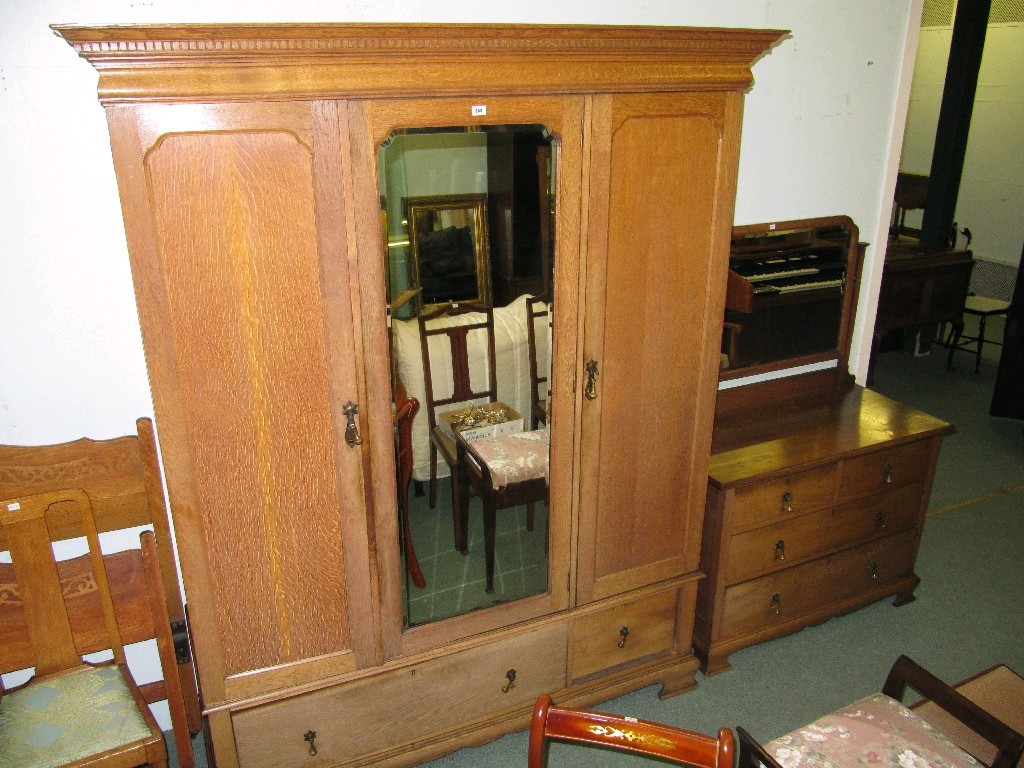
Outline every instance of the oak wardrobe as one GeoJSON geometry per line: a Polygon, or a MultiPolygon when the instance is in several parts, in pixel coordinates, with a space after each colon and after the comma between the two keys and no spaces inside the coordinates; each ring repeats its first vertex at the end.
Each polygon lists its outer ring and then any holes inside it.
{"type": "Polygon", "coordinates": [[[99,97],[106,110],[208,732],[218,766],[410,765],[525,726],[536,695],[552,692],[560,703],[587,705],[659,681],[665,696],[693,687],[698,664],[691,649],[743,97],[752,80],[750,64],[783,34],[777,31],[629,27],[299,24],[54,27],[99,73],[99,97]],[[391,312],[399,272],[386,256],[393,247],[392,179],[379,164],[383,146],[438,134],[474,134],[532,125],[547,145],[552,220],[550,462],[541,590],[434,621],[409,622],[396,499],[391,312]]]}

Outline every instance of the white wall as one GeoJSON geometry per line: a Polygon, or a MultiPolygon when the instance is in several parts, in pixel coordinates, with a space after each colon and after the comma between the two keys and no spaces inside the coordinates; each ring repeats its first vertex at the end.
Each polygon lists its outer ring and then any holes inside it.
{"type": "MultiPolygon", "coordinates": [[[[1024,143],[1020,139],[1021,127],[1024,123],[1024,24],[989,24],[985,41],[955,217],[958,226],[970,228],[973,235],[972,248],[976,257],[1011,265],[1019,264],[1024,235],[1024,143]]],[[[900,170],[929,174],[952,34],[952,27],[922,29],[920,34],[900,170]]],[[[908,217],[908,224],[918,226],[920,213],[908,217]]]]}
{"type": "MultiPolygon", "coordinates": [[[[899,88],[908,37],[912,55],[922,0],[862,0],[844,3],[815,0],[638,0],[528,1],[472,7],[455,0],[273,0],[0,0],[0,295],[3,299],[0,333],[0,443],[32,444],[64,441],[86,435],[99,439],[133,432],[136,417],[153,413],[105,122],[95,95],[97,73],[47,28],[50,23],[110,24],[114,23],[284,21],[394,21],[643,24],[783,28],[793,32],[754,66],[755,84],[746,102],[737,203],[737,224],[848,213],[859,224],[863,241],[884,242],[897,155],[891,151],[894,131],[900,147],[906,96],[899,88]]],[[[866,368],[867,326],[873,321],[880,266],[867,265],[853,362],[862,375],[866,368]]],[[[868,260],[880,252],[872,245],[868,260]]]]}

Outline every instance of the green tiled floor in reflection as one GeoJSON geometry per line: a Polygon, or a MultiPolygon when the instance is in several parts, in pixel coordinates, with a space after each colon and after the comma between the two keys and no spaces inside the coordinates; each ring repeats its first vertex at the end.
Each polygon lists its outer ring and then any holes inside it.
{"type": "Polygon", "coordinates": [[[425,588],[418,588],[406,577],[403,592],[408,624],[415,625],[438,620],[547,591],[547,551],[548,525],[547,504],[536,504],[534,531],[527,531],[525,505],[498,510],[496,528],[494,594],[486,594],[482,509],[481,501],[475,497],[470,500],[469,523],[469,555],[463,555],[455,549],[449,480],[439,480],[437,506],[431,511],[426,494],[418,497],[410,493],[410,522],[415,549],[426,583],[425,588]]]}

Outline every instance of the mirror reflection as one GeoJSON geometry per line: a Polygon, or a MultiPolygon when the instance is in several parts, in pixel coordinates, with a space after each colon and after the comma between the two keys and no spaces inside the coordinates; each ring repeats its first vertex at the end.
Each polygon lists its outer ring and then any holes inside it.
{"type": "Polygon", "coordinates": [[[548,440],[554,226],[554,141],[542,125],[500,125],[397,130],[381,145],[378,156],[382,233],[385,237],[395,411],[396,457],[406,626],[414,626],[548,591],[548,440]]]}
{"type": "Polygon", "coordinates": [[[854,225],[845,216],[811,220],[744,226],[733,229],[722,349],[720,378],[725,379],[783,367],[844,358],[842,333],[845,302],[849,279],[856,285],[857,245],[854,225]]]}
{"type": "Polygon", "coordinates": [[[409,235],[409,260],[412,282],[420,288],[420,301],[429,304],[459,301],[475,301],[485,304],[491,304],[490,258],[486,224],[487,194],[406,197],[405,214],[409,235]]]}

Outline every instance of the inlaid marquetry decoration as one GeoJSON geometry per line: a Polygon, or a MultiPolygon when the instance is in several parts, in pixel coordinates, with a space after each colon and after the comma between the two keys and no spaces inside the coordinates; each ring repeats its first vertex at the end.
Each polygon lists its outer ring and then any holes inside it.
{"type": "Polygon", "coordinates": [[[631,744],[652,746],[664,749],[676,749],[676,743],[667,738],[651,734],[644,734],[611,726],[597,725],[590,725],[588,730],[598,736],[625,741],[631,744]]]}

